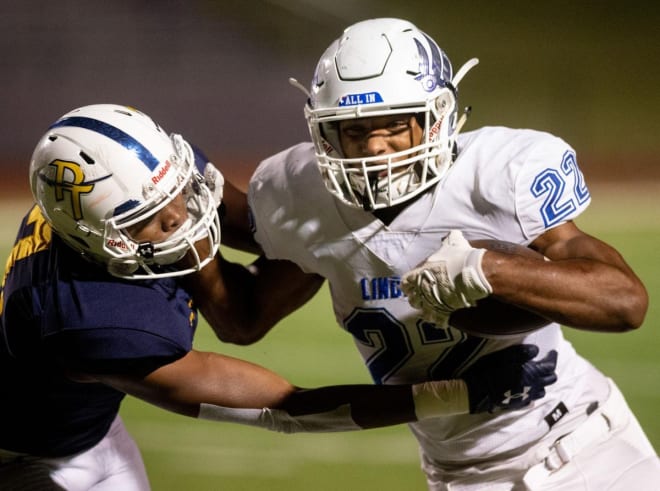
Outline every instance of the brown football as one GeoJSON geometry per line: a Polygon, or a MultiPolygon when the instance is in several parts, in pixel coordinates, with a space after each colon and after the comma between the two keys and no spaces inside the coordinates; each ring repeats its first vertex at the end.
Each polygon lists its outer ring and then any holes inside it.
{"type": "MultiPolygon", "coordinates": [[[[534,331],[550,323],[546,318],[527,310],[499,300],[491,296],[478,301],[475,307],[457,310],[450,316],[449,325],[472,335],[484,337],[510,337],[534,331]]],[[[492,240],[474,240],[469,243],[474,247],[483,248],[509,254],[515,254],[537,259],[541,261],[545,259],[543,255],[527,247],[517,244],[504,241],[492,240]]]]}

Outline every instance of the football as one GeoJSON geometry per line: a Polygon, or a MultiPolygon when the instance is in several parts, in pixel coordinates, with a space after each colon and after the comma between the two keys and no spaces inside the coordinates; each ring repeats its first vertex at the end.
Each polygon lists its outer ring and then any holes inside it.
{"type": "MultiPolygon", "coordinates": [[[[449,325],[469,334],[482,337],[497,338],[512,337],[531,332],[547,325],[550,321],[540,315],[508,303],[498,300],[492,296],[477,301],[476,307],[461,309],[453,312],[449,320],[449,325]]],[[[469,242],[474,247],[483,248],[509,254],[516,254],[536,259],[540,261],[546,260],[543,255],[527,247],[513,243],[495,240],[475,240],[469,242]]]]}

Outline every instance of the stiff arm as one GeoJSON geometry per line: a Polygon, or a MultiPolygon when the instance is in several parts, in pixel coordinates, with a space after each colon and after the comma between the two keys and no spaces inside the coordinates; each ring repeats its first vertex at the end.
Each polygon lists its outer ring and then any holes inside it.
{"type": "Polygon", "coordinates": [[[128,375],[89,375],[87,380],[105,383],[152,404],[180,414],[199,418],[244,424],[281,432],[323,432],[356,430],[401,424],[441,416],[520,408],[545,395],[545,386],[555,382],[556,356],[534,361],[539,349],[532,345],[515,345],[483,357],[459,379],[444,380],[402,385],[353,385],[331,386],[314,389],[300,389],[270,370],[249,362],[215,353],[192,351],[180,359],[157,369],[146,376],[128,375]],[[524,399],[513,399],[506,394],[523,392],[530,395],[524,399]]]}

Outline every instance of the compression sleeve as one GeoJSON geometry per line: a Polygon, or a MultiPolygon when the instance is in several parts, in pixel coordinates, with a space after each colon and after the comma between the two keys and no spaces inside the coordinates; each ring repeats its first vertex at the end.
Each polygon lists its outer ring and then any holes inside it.
{"type": "MultiPolygon", "coordinates": [[[[352,431],[375,427],[396,425],[434,417],[469,413],[469,405],[468,392],[464,380],[451,380],[426,382],[409,386],[409,400],[412,407],[407,407],[399,401],[392,401],[392,405],[382,405],[378,407],[361,406],[359,410],[350,403],[345,403],[328,410],[292,415],[285,409],[266,408],[258,409],[230,408],[205,403],[201,404],[198,418],[210,420],[229,422],[259,427],[272,431],[286,433],[309,432],[335,432],[352,431]],[[378,413],[377,423],[369,423],[369,412],[378,413]],[[367,424],[357,424],[356,419],[367,422],[367,424]]],[[[379,387],[369,386],[370,391],[379,390],[379,387]]]]}
{"type": "Polygon", "coordinates": [[[359,430],[363,429],[355,423],[351,416],[350,405],[346,404],[338,407],[333,410],[321,413],[292,416],[285,410],[268,408],[258,409],[252,409],[230,408],[208,404],[201,404],[198,418],[204,419],[236,423],[259,427],[272,431],[287,433],[310,432],[335,432],[359,430]]]}

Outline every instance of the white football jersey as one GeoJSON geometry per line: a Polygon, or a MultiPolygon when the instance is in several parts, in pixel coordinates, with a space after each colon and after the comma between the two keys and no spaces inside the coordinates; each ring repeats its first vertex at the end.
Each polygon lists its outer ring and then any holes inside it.
{"type": "Polygon", "coordinates": [[[439,328],[421,319],[400,290],[400,277],[435,252],[450,229],[460,229],[467,239],[496,239],[527,245],[546,230],[577,217],[589,204],[590,198],[572,148],[562,140],[544,132],[488,127],[460,135],[458,158],[443,180],[406,208],[389,226],[384,224],[370,213],[341,204],[326,190],[316,165],[312,143],[301,143],[263,161],[252,177],[248,194],[258,241],[270,259],[286,259],[299,265],[304,271],[321,275],[328,281],[337,322],[351,334],[374,381],[379,384],[412,383],[433,379],[456,378],[479,357],[512,344],[527,343],[539,345],[541,358],[553,349],[558,351],[558,381],[547,388],[547,396],[520,410],[436,418],[409,425],[420,443],[426,458],[446,466],[467,464],[521,451],[550,431],[562,434],[586,417],[586,408],[595,401],[604,401],[609,391],[605,377],[575,351],[555,322],[527,336],[496,340],[468,336],[453,328],[439,328]]]}

